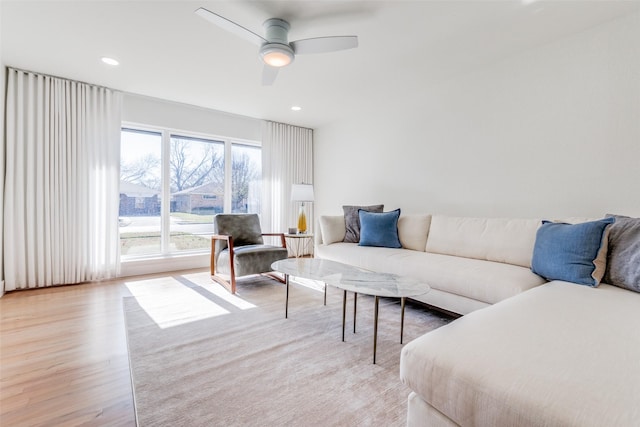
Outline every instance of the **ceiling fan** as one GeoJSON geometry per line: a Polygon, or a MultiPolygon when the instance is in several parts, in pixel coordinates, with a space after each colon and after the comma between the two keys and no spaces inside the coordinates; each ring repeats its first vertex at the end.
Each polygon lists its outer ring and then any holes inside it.
{"type": "Polygon", "coordinates": [[[291,25],[283,19],[277,18],[271,18],[266,20],[263,25],[265,29],[265,38],[245,28],[240,25],[204,8],[200,8],[195,11],[196,14],[226,30],[259,46],[259,53],[265,65],[263,69],[262,80],[262,85],[271,85],[275,80],[280,68],[290,64],[297,54],[305,54],[324,53],[354,48],[358,46],[358,36],[334,36],[311,38],[288,42],[288,32],[291,25]]]}

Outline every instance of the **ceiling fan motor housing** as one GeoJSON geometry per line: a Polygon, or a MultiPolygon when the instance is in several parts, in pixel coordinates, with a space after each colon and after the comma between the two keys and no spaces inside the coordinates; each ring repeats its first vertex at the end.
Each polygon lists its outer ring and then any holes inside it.
{"type": "Polygon", "coordinates": [[[265,38],[269,44],[274,43],[278,43],[288,45],[288,32],[290,28],[290,24],[286,21],[282,19],[278,18],[273,18],[266,20],[263,24],[265,31],[265,38]]]}
{"type": "Polygon", "coordinates": [[[264,62],[269,65],[278,67],[287,65],[293,61],[295,56],[293,50],[288,43],[288,32],[290,28],[290,24],[285,20],[277,18],[272,18],[265,21],[263,25],[265,29],[265,37],[267,42],[262,45],[260,49],[260,54],[264,62]]]}

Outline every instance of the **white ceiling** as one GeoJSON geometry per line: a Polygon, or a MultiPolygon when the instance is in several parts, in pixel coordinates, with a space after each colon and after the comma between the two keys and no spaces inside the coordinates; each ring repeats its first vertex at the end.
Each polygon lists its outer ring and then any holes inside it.
{"type": "Polygon", "coordinates": [[[638,10],[640,1],[534,1],[530,0],[476,1],[197,1],[1,1],[1,56],[5,65],[98,84],[129,92],[191,104],[238,114],[316,128],[359,111],[365,111],[388,99],[413,95],[438,82],[503,59],[518,53],[638,10]],[[262,35],[262,22],[271,17],[284,18],[291,23],[290,40],[330,35],[359,35],[359,48],[327,54],[298,56],[292,65],[282,69],[274,86],[261,86],[262,65],[255,46],[215,26],[193,13],[201,5],[262,35]],[[110,67],[100,62],[102,55],[117,58],[121,64],[117,67],[110,67]],[[303,111],[291,112],[291,105],[302,105],[303,111]]]}

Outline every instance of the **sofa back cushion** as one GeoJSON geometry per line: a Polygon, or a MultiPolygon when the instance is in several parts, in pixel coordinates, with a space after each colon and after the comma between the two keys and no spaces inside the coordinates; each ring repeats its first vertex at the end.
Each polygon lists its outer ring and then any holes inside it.
{"type": "Polygon", "coordinates": [[[322,236],[321,243],[326,245],[339,242],[342,242],[345,237],[346,230],[345,219],[343,215],[338,216],[321,216],[319,220],[321,234],[322,236]]]}
{"type": "Polygon", "coordinates": [[[426,246],[427,252],[507,263],[530,268],[537,230],[541,224],[541,219],[513,219],[457,217],[438,215],[433,215],[426,246]]]}
{"type": "Polygon", "coordinates": [[[431,219],[431,215],[426,214],[422,215],[415,214],[407,215],[402,214],[398,221],[398,235],[403,248],[424,252],[425,250],[431,219]]]}

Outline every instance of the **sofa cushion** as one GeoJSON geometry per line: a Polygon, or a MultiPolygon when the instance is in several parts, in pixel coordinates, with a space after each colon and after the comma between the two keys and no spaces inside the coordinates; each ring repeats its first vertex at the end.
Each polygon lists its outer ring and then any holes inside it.
{"type": "MultiPolygon", "coordinates": [[[[234,248],[234,275],[237,277],[254,274],[273,271],[271,265],[276,261],[288,258],[287,249],[282,247],[267,245],[245,245],[234,248]]],[[[224,249],[219,255],[216,267],[217,274],[231,275],[231,269],[229,260],[230,254],[228,249],[224,249]]]]}
{"type": "Polygon", "coordinates": [[[544,221],[537,232],[532,261],[532,271],[549,280],[563,280],[589,286],[598,286],[605,272],[607,251],[608,233],[610,226],[615,220],[613,217],[599,220],[577,224],[557,223],[544,221]]]}
{"type": "Polygon", "coordinates": [[[321,216],[319,221],[323,244],[330,244],[338,242],[342,242],[345,237],[346,230],[344,216],[321,216]]]}
{"type": "Polygon", "coordinates": [[[360,224],[358,211],[361,209],[371,212],[382,212],[385,206],[381,204],[380,205],[362,206],[357,206],[347,205],[343,206],[344,216],[346,231],[343,241],[347,243],[358,243],[360,239],[360,224]]]}
{"type": "Polygon", "coordinates": [[[326,246],[322,245],[317,248],[316,256],[375,271],[384,272],[407,276],[423,281],[434,289],[492,304],[520,293],[531,288],[545,283],[544,279],[531,272],[529,268],[502,263],[401,249],[365,247],[347,243],[338,243],[326,246]]]}
{"type": "Polygon", "coordinates": [[[426,247],[427,252],[507,263],[526,267],[530,267],[536,232],[540,225],[540,220],[534,219],[467,218],[438,215],[433,215],[426,247]]]}
{"type": "Polygon", "coordinates": [[[638,401],[640,370],[640,336],[635,325],[640,324],[640,294],[603,284],[598,288],[583,287],[556,280],[456,320],[407,344],[401,352],[400,378],[426,402],[459,425],[530,426],[537,425],[562,426],[636,426],[640,415],[638,401]]]}
{"type": "Polygon", "coordinates": [[[361,229],[359,246],[369,246],[395,248],[402,248],[398,235],[398,219],[401,213],[400,208],[390,212],[379,213],[369,212],[361,209],[359,212],[361,229]]]}
{"type": "Polygon", "coordinates": [[[603,280],[606,283],[617,286],[637,292],[640,292],[640,218],[633,218],[616,215],[607,215],[615,218],[616,222],[610,228],[606,271],[603,280]]]}
{"type": "Polygon", "coordinates": [[[403,248],[418,251],[425,251],[428,234],[431,221],[431,215],[417,215],[419,214],[408,215],[402,214],[398,221],[398,235],[403,248]]]}

